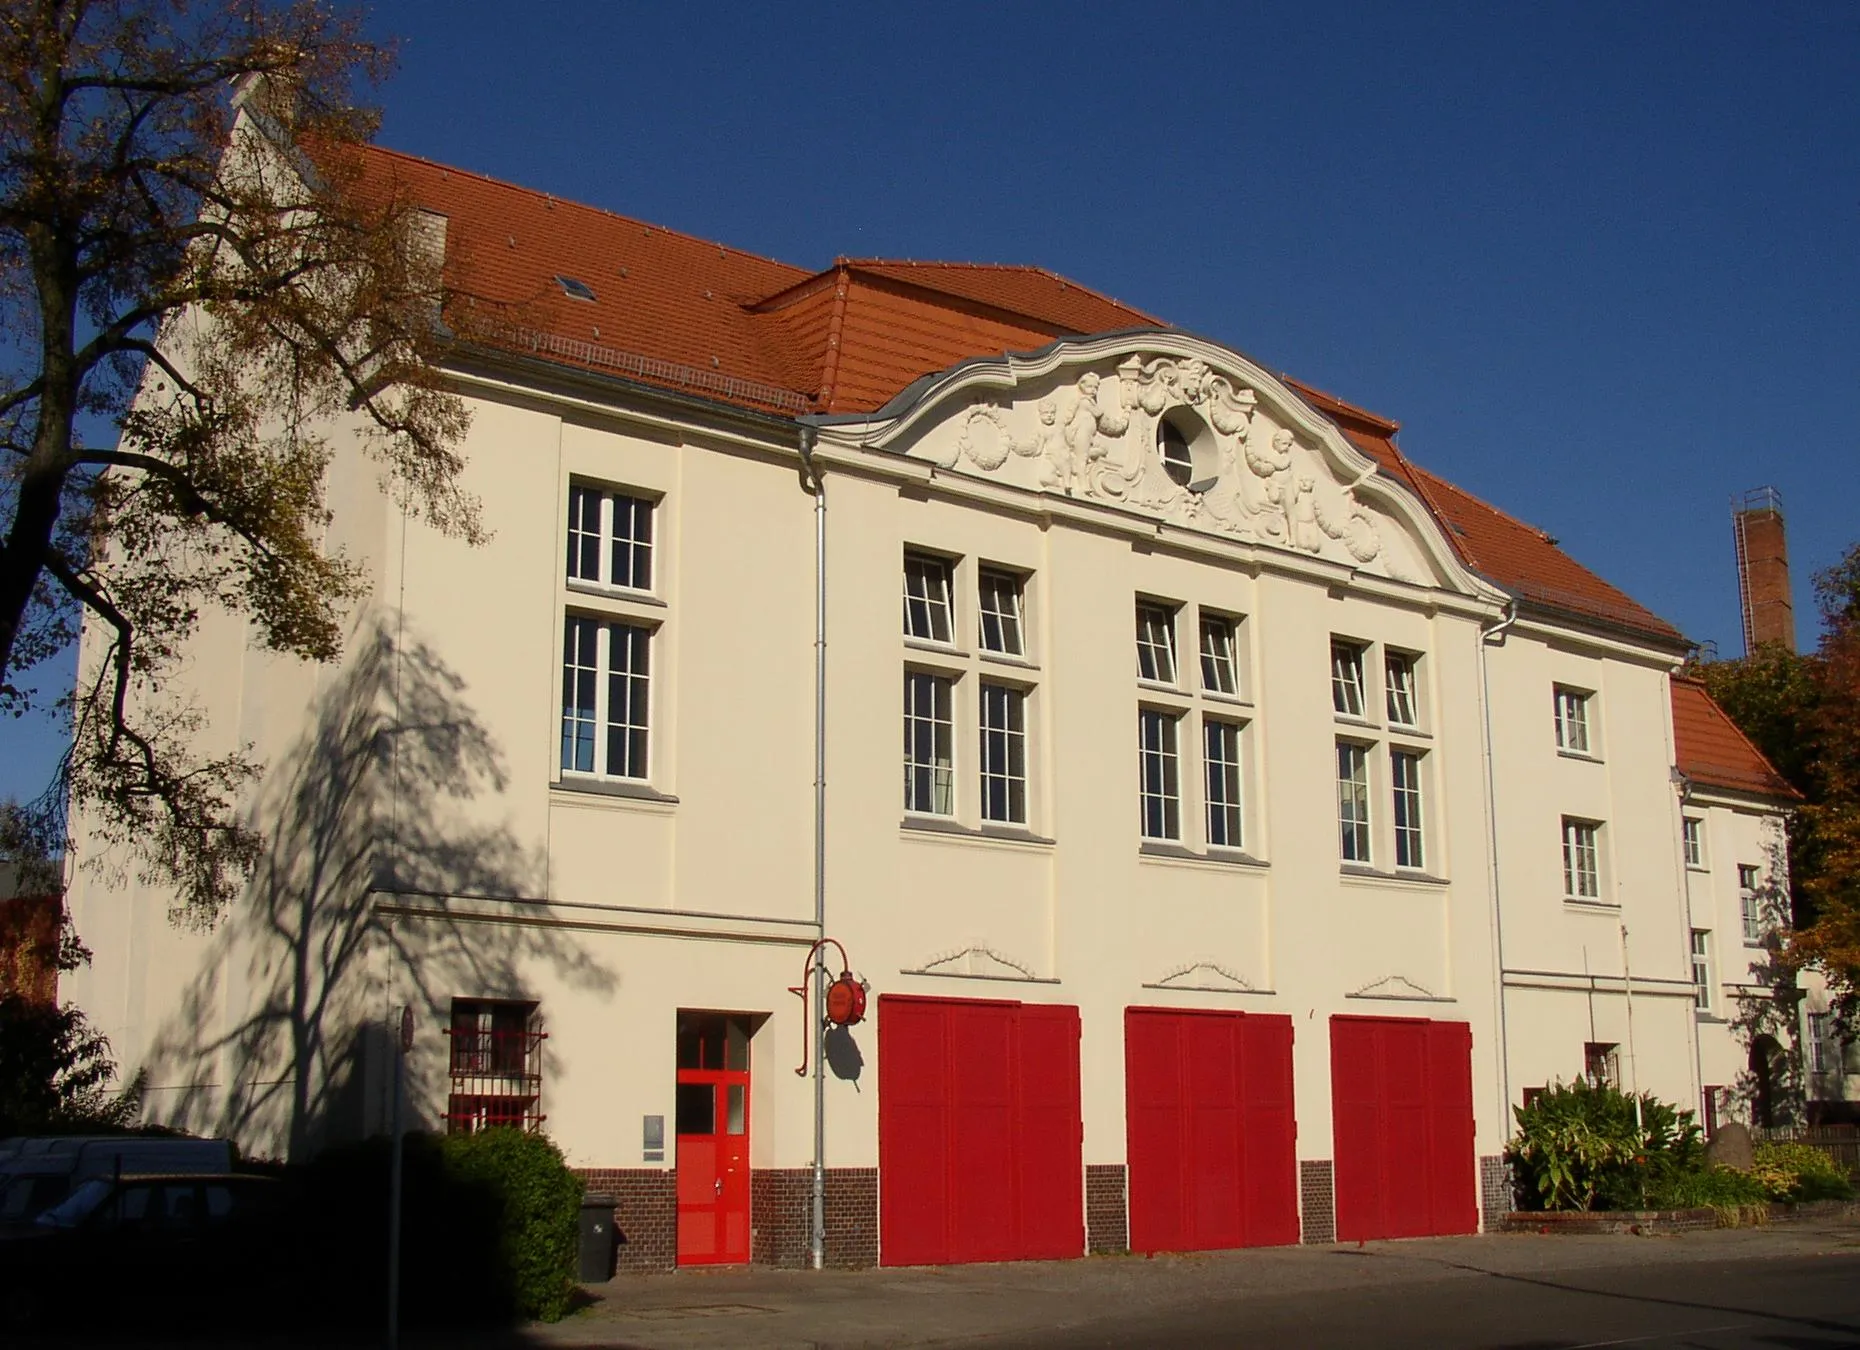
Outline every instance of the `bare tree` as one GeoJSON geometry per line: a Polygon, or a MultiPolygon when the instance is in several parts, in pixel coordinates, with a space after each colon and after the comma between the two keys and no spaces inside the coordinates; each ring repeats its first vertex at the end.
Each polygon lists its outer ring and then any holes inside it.
{"type": "Polygon", "coordinates": [[[339,656],[344,614],[364,583],[357,566],[325,545],[324,479],[336,435],[361,437],[404,509],[443,531],[478,541],[476,505],[458,484],[467,412],[435,375],[443,305],[440,269],[412,202],[367,167],[375,119],[356,93],[386,73],[389,55],[362,35],[358,18],[306,0],[12,0],[0,16],[0,693],[0,713],[22,714],[37,698],[28,673],[72,642],[85,615],[99,640],[86,643],[68,708],[76,734],[54,785],[9,825],[16,835],[61,843],[67,804],[150,881],[175,887],[181,914],[210,921],[247,876],[262,843],[236,819],[237,796],[258,767],[243,750],[210,758],[195,750],[199,713],[163,686],[207,607],[243,614],[263,647],[322,662],[339,656]]]}

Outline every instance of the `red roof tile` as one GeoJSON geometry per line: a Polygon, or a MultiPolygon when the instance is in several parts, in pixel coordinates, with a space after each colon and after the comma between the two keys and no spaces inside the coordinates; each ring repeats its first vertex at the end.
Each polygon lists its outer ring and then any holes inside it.
{"type": "Polygon", "coordinates": [[[1042,268],[1022,265],[841,258],[841,267],[961,298],[1014,315],[1034,318],[1055,328],[1054,336],[1065,334],[1083,335],[1135,327],[1168,327],[1163,321],[1042,268]]]}
{"type": "MultiPolygon", "coordinates": [[[[815,272],[382,148],[365,153],[364,182],[371,191],[396,190],[447,218],[447,275],[458,305],[497,316],[506,343],[555,361],[604,370],[780,415],[876,410],[919,377],[972,358],[1035,349],[1062,337],[1162,324],[1151,316],[1038,267],[841,258],[827,271],[815,272]],[[593,289],[593,302],[566,297],[556,277],[575,278],[593,289]]],[[[1547,535],[1417,467],[1393,442],[1400,425],[1286,376],[1287,384],[1427,505],[1466,564],[1517,595],[1577,616],[1614,623],[1670,643],[1681,639],[1678,631],[1561,552],[1547,535]]]]}
{"type": "Polygon", "coordinates": [[[1701,681],[1675,675],[1671,682],[1677,768],[1696,784],[1786,800],[1799,800],[1799,794],[1786,782],[1711,697],[1701,681]]]}

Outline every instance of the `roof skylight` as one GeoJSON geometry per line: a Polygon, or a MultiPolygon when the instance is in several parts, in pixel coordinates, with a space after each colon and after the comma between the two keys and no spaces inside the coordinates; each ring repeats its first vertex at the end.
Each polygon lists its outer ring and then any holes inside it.
{"type": "Polygon", "coordinates": [[[577,278],[557,274],[554,279],[561,287],[565,295],[574,299],[592,302],[596,299],[593,289],[585,282],[577,278]]]}

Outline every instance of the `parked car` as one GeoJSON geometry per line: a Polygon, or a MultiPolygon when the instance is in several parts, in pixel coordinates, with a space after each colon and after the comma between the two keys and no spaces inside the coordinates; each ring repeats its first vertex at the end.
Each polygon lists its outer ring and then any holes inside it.
{"type": "Polygon", "coordinates": [[[282,1183],[272,1178],[221,1173],[90,1177],[80,1181],[66,1198],[29,1222],[0,1230],[0,1319],[13,1328],[59,1325],[70,1318],[87,1324],[110,1308],[133,1314],[139,1326],[200,1315],[254,1314],[285,1288],[297,1261],[282,1183]]]}
{"type": "Polygon", "coordinates": [[[232,1145],[228,1140],[118,1135],[16,1138],[0,1142],[0,1226],[27,1222],[63,1199],[85,1178],[121,1175],[231,1173],[235,1159],[232,1145]]]}

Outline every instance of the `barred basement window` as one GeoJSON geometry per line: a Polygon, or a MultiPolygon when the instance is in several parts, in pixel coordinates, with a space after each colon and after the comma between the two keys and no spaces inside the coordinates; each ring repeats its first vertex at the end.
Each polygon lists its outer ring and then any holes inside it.
{"type": "Polygon", "coordinates": [[[543,1032],[538,1007],[535,1002],[453,999],[449,1028],[449,1089],[445,1119],[449,1133],[469,1133],[498,1125],[534,1130],[546,1119],[540,1110],[543,1032]]]}

